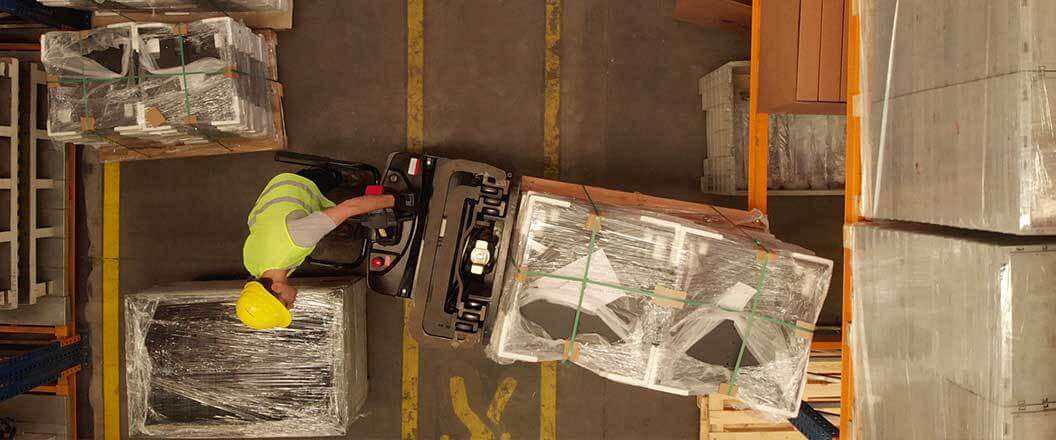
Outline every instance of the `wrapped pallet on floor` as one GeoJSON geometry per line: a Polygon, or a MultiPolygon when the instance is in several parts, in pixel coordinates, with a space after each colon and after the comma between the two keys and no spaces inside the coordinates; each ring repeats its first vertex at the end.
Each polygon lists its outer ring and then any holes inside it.
{"type": "Polygon", "coordinates": [[[853,250],[853,318],[850,336],[853,348],[855,400],[853,438],[916,440],[947,439],[1043,440],[1056,438],[1056,373],[1056,319],[1056,239],[1011,236],[922,225],[891,225],[859,224],[852,227],[848,237],[853,250]]]}
{"type": "Polygon", "coordinates": [[[653,204],[630,205],[601,197],[616,192],[567,184],[573,192],[527,187],[522,190],[503,292],[488,349],[491,357],[500,363],[567,360],[611,380],[678,395],[701,395],[719,392],[739,398],[747,405],[776,417],[795,417],[802,399],[814,327],[828,288],[833,264],[800,247],[781,242],[759,225],[766,220],[761,215],[746,224],[711,206],[679,202],[678,208],[653,204]]]}
{"type": "Polygon", "coordinates": [[[96,10],[131,12],[177,11],[181,12],[196,11],[221,11],[230,12],[269,11],[282,10],[289,7],[289,0],[136,0],[40,0],[41,4],[53,7],[61,7],[96,10]]]}
{"type": "Polygon", "coordinates": [[[233,311],[243,282],[208,282],[180,283],[125,296],[124,325],[126,403],[128,430],[131,437],[197,438],[316,437],[343,436],[367,397],[366,323],[365,318],[366,284],[364,280],[302,279],[295,283],[299,291],[293,322],[289,327],[255,331],[240,322],[233,311]]]}
{"type": "Polygon", "coordinates": [[[1050,72],[1056,61],[1056,2],[1007,0],[861,0],[860,5],[862,25],[863,96],[862,105],[862,213],[864,217],[925,223],[1022,235],[1056,235],[1056,133],[1054,115],[1056,76],[1050,72]]]}
{"type": "Polygon", "coordinates": [[[277,72],[273,34],[256,34],[230,17],[219,17],[183,24],[145,23],[123,23],[81,32],[49,32],[41,37],[42,59],[48,75],[49,104],[47,134],[55,141],[97,146],[104,161],[211,154],[280,149],[286,147],[281,107],[281,86],[275,80],[277,72]]]}

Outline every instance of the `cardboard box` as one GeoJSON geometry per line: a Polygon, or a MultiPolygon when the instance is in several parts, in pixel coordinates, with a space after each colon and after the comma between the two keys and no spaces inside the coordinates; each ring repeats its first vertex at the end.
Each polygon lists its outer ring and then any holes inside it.
{"type": "Polygon", "coordinates": [[[767,113],[842,114],[846,113],[846,21],[845,0],[782,0],[763,2],[760,30],[759,83],[759,111],[767,113]]]}
{"type": "Polygon", "coordinates": [[[675,19],[681,21],[705,27],[712,27],[749,34],[751,29],[751,19],[752,13],[751,0],[678,0],[675,7],[674,14],[675,19]]]}

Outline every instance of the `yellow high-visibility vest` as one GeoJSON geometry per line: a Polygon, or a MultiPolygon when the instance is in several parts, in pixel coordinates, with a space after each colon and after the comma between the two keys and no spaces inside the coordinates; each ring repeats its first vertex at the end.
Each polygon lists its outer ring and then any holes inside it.
{"type": "Polygon", "coordinates": [[[315,246],[305,247],[297,245],[289,234],[286,219],[289,214],[296,211],[303,211],[306,215],[336,206],[324,196],[313,181],[293,173],[284,173],[276,176],[268,183],[256,202],[247,219],[250,232],[244,244],[243,253],[244,265],[252,276],[259,278],[263,272],[273,269],[293,269],[300,265],[313,251],[315,246]]]}

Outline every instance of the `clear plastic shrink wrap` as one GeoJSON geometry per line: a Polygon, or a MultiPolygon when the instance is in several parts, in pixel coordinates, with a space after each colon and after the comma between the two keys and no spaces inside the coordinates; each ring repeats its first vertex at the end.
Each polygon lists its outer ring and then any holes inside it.
{"type": "Polygon", "coordinates": [[[281,11],[289,8],[289,0],[37,0],[45,6],[74,8],[87,10],[153,12],[178,11],[214,11],[237,12],[268,11],[281,11]]]}
{"type": "MultiPolygon", "coordinates": [[[[769,114],[769,157],[768,188],[778,190],[824,190],[844,188],[845,171],[846,117],[837,115],[769,114]]],[[[703,190],[710,193],[733,194],[747,189],[748,134],[749,126],[749,102],[747,78],[748,61],[729,63],[700,79],[699,84],[706,124],[707,157],[704,162],[703,190]]]]}
{"type": "Polygon", "coordinates": [[[696,395],[716,392],[722,384],[737,386],[736,396],[753,408],[784,418],[797,414],[805,382],[812,330],[825,297],[831,275],[832,263],[798,247],[780,242],[768,233],[726,223],[711,206],[698,213],[663,213],[590,202],[545,193],[525,192],[522,197],[504,290],[488,351],[497,362],[524,361],[534,362],[566,359],[612,380],[681,395],[696,395]],[[744,342],[725,350],[712,346],[707,336],[719,327],[732,324],[744,342]],[[700,225],[685,219],[694,217],[709,220],[700,225]]]}
{"type": "Polygon", "coordinates": [[[1056,141],[1053,88],[1056,79],[1051,70],[1056,64],[1056,2],[1043,0],[862,0],[860,5],[862,25],[862,177],[863,215],[869,218],[898,220],[1025,235],[1056,235],[1056,141]]]}
{"type": "Polygon", "coordinates": [[[265,60],[273,56],[260,37],[228,16],[184,24],[124,23],[82,32],[50,32],[42,36],[42,60],[49,77],[48,134],[55,141],[99,145],[126,145],[144,141],[165,145],[192,145],[233,139],[275,137],[274,110],[265,60]]]}
{"type": "Polygon", "coordinates": [[[1056,420],[1051,409],[1056,393],[1056,321],[1052,318],[1056,311],[1056,240],[954,231],[930,226],[854,225],[849,235],[853,260],[853,321],[850,334],[854,365],[854,438],[916,440],[948,439],[1039,440],[1056,438],[1056,420]]]}
{"type": "Polygon", "coordinates": [[[300,285],[293,321],[289,328],[260,331],[246,327],[235,317],[234,308],[242,282],[185,283],[125,296],[125,341],[128,429],[131,436],[178,438],[310,437],[343,435],[366,395],[366,354],[364,322],[365,287],[346,281],[300,285]]]}

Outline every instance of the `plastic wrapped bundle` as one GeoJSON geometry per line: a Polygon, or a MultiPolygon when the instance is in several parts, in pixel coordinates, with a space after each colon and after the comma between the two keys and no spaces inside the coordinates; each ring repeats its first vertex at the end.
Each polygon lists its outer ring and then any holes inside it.
{"type": "Polygon", "coordinates": [[[854,282],[852,340],[855,385],[854,438],[918,440],[945,439],[989,439],[1016,440],[1056,438],[1056,418],[1052,414],[1052,396],[1056,395],[1056,376],[1051,368],[1056,361],[1056,320],[1056,295],[1052,294],[1056,278],[1056,251],[1051,238],[1037,239],[924,226],[897,226],[855,225],[851,231],[854,282]]]}
{"type": "Polygon", "coordinates": [[[569,360],[612,380],[681,395],[702,395],[720,390],[735,395],[751,407],[783,418],[797,414],[804,387],[812,331],[827,291],[833,263],[810,255],[809,251],[783,243],[765,232],[719,223],[700,224],[665,214],[590,202],[530,191],[522,196],[508,274],[488,351],[497,362],[569,360]],[[718,327],[731,325],[742,341],[728,350],[716,349],[711,335],[718,327]]]}
{"type": "Polygon", "coordinates": [[[863,215],[871,218],[901,220],[1024,235],[1056,235],[1056,133],[1053,118],[1055,78],[1050,71],[1056,60],[1056,2],[1005,0],[862,0],[861,5],[862,29],[862,175],[863,215]]]}
{"type": "Polygon", "coordinates": [[[139,11],[149,12],[156,11],[213,11],[236,12],[267,11],[286,10],[289,6],[289,0],[38,0],[42,4],[53,7],[63,7],[90,10],[139,11]]]}
{"type": "Polygon", "coordinates": [[[343,435],[351,418],[365,399],[367,389],[364,318],[365,284],[346,281],[313,282],[300,286],[293,322],[289,328],[260,331],[245,327],[233,314],[241,283],[185,283],[125,297],[125,347],[129,435],[175,438],[232,437],[306,437],[343,435]]]}
{"type": "MultiPolygon", "coordinates": [[[[837,115],[769,114],[769,161],[768,188],[776,190],[827,190],[844,188],[846,134],[846,117],[837,115]]],[[[747,189],[748,134],[749,128],[748,61],[729,63],[700,79],[699,85],[706,122],[707,157],[705,161],[702,188],[706,193],[733,194],[747,189]]]]}
{"type": "Polygon", "coordinates": [[[274,113],[265,59],[269,55],[261,38],[231,18],[225,17],[199,21],[188,24],[124,23],[83,32],[49,32],[42,37],[42,58],[49,77],[49,95],[48,134],[56,141],[100,145],[126,145],[140,143],[171,145],[192,145],[234,139],[261,138],[275,135],[274,113]]]}

